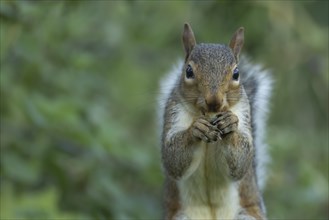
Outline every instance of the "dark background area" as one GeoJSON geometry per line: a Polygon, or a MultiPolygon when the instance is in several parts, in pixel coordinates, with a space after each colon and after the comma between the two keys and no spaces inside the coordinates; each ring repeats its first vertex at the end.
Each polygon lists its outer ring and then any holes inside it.
{"type": "Polygon", "coordinates": [[[261,63],[272,71],[275,80],[267,137],[270,147],[271,162],[268,169],[268,183],[264,193],[269,218],[284,219],[328,219],[328,1],[205,1],[199,2],[177,1],[156,2],[148,1],[34,1],[0,0],[0,13],[1,117],[0,128],[1,158],[0,179],[1,219],[55,219],[157,219],[161,217],[161,202],[163,178],[161,168],[156,113],[158,89],[160,80],[176,61],[184,56],[181,40],[183,22],[189,22],[192,26],[198,42],[214,42],[227,43],[236,29],[241,26],[245,26],[245,43],[243,52],[251,57],[254,62],[261,63]]]}

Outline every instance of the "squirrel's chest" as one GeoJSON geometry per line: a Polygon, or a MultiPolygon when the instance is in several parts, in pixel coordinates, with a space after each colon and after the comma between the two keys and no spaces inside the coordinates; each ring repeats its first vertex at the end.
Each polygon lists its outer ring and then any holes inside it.
{"type": "Polygon", "coordinates": [[[206,219],[204,218],[213,219],[230,219],[234,218],[239,207],[239,201],[238,188],[237,184],[227,179],[225,174],[226,170],[225,163],[220,162],[223,158],[215,158],[217,148],[222,147],[215,144],[210,144],[200,143],[204,146],[198,146],[201,151],[195,156],[200,158],[194,158],[194,160],[200,160],[197,167],[192,175],[191,175],[185,179],[178,181],[178,184],[183,213],[190,218],[197,219],[197,218],[206,219]]]}

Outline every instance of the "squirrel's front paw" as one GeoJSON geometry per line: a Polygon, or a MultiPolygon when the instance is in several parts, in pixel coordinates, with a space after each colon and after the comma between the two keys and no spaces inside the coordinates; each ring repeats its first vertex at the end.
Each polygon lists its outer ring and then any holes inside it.
{"type": "Polygon", "coordinates": [[[237,131],[238,127],[239,118],[233,113],[230,111],[226,111],[228,112],[223,112],[218,114],[215,119],[211,122],[211,124],[216,126],[221,132],[223,135],[228,134],[232,132],[237,131]]]}
{"type": "Polygon", "coordinates": [[[217,126],[212,124],[204,118],[200,118],[194,122],[191,128],[191,132],[193,136],[194,137],[200,140],[200,139],[207,143],[212,142],[214,142],[220,139],[221,139],[221,131],[216,127],[217,126]]]}

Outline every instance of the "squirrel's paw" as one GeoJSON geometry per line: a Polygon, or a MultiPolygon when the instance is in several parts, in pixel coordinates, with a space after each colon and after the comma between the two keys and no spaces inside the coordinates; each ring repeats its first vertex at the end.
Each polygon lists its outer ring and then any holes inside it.
{"type": "Polygon", "coordinates": [[[220,130],[223,135],[236,131],[237,131],[238,127],[239,118],[233,113],[230,111],[226,111],[228,112],[223,112],[218,114],[215,119],[210,123],[214,125],[220,130]]]}
{"type": "Polygon", "coordinates": [[[221,131],[214,125],[213,125],[208,121],[204,118],[200,118],[194,122],[191,128],[191,130],[192,134],[195,138],[200,139],[207,143],[214,142],[221,139],[221,131]]]}

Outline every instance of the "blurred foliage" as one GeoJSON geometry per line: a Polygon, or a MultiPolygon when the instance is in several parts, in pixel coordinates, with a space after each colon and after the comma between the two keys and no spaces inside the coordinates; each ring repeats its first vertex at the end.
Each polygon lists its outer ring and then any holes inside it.
{"type": "Polygon", "coordinates": [[[268,185],[264,193],[269,217],[292,219],[328,219],[328,22],[328,1],[227,1],[223,2],[209,1],[196,2],[180,1],[155,2],[149,1],[35,1],[1,0],[0,5],[1,124],[1,174],[0,178],[1,194],[1,219],[29,219],[44,218],[81,219],[132,219],[160,218],[162,213],[161,202],[163,178],[160,163],[159,141],[156,124],[156,98],[159,80],[176,60],[183,56],[180,38],[183,22],[190,21],[199,42],[227,42],[237,27],[244,26],[246,30],[244,51],[254,59],[272,70],[276,83],[271,106],[268,137],[272,159],[269,169],[268,185]]]}

